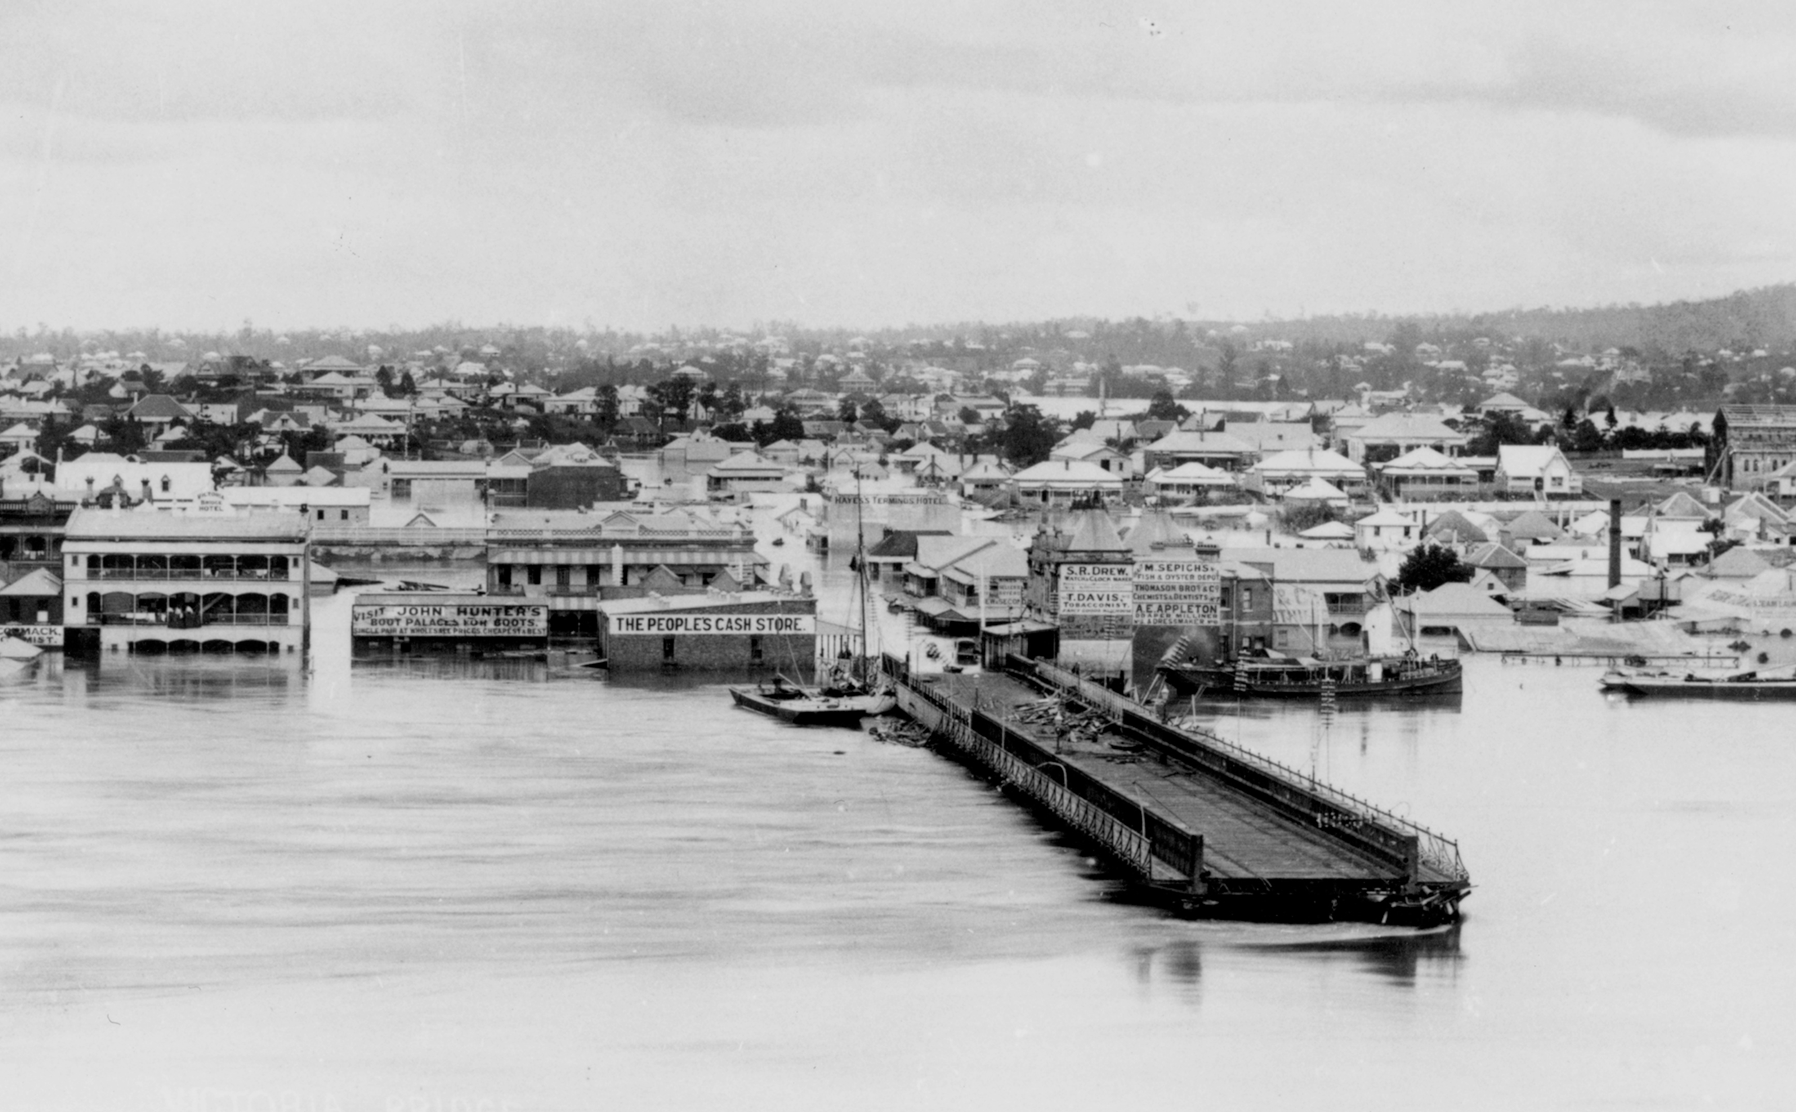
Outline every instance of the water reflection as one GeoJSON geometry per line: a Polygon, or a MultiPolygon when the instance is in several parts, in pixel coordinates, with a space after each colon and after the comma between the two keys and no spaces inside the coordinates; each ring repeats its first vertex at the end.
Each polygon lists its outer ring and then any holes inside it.
{"type": "MultiPolygon", "coordinates": [[[[1153,947],[1138,947],[1130,951],[1133,961],[1136,981],[1144,987],[1150,987],[1163,979],[1179,989],[1194,990],[1199,986],[1202,974],[1202,947],[1195,941],[1176,941],[1153,947]]],[[[1195,993],[1190,993],[1187,998],[1195,1002],[1195,993]]]]}
{"type": "Polygon", "coordinates": [[[1380,934],[1367,937],[1328,938],[1288,942],[1267,942],[1252,945],[1260,952],[1298,955],[1311,954],[1357,958],[1358,967],[1390,983],[1407,987],[1415,985],[1419,969],[1427,968],[1431,974],[1443,974],[1450,982],[1464,958],[1459,947],[1463,923],[1455,924],[1429,931],[1380,934]]]}

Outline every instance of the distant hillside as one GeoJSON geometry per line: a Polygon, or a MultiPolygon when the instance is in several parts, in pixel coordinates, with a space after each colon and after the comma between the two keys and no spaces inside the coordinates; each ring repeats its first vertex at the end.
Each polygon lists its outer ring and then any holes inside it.
{"type": "Polygon", "coordinates": [[[1796,282],[1733,293],[1716,299],[1652,305],[1616,305],[1588,308],[1542,308],[1471,314],[1393,316],[1382,315],[1317,317],[1300,320],[1260,322],[1250,326],[1253,335],[1330,344],[1388,340],[1405,321],[1420,327],[1421,339],[1472,337],[1539,339],[1582,350],[1632,346],[1644,352],[1680,353],[1687,351],[1710,352],[1724,347],[1743,352],[1758,348],[1787,351],[1796,345],[1796,282]]]}

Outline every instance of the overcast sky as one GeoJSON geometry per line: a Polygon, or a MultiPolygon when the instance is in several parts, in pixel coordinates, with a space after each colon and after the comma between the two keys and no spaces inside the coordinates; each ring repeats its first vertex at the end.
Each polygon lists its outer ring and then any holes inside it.
{"type": "Polygon", "coordinates": [[[1368,310],[1392,312],[1680,299],[1796,278],[1796,12],[1789,4],[1178,4],[1069,0],[775,3],[300,3],[182,0],[136,4],[9,0],[0,5],[0,325],[219,327],[508,322],[653,328],[780,320],[868,327],[916,322],[1167,314],[1215,318],[1368,310]]]}

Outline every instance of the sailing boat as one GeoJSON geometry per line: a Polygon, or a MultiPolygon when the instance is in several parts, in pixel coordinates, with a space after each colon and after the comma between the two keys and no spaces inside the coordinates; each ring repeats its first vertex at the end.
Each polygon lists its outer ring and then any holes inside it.
{"type": "Polygon", "coordinates": [[[875,690],[867,685],[872,663],[867,648],[869,590],[864,539],[858,498],[860,475],[857,470],[857,527],[856,552],[851,564],[855,574],[855,651],[833,668],[823,684],[806,688],[780,675],[761,683],[728,688],[736,706],[779,718],[796,725],[826,725],[858,727],[863,717],[887,713],[896,707],[896,694],[883,682],[875,690]]]}

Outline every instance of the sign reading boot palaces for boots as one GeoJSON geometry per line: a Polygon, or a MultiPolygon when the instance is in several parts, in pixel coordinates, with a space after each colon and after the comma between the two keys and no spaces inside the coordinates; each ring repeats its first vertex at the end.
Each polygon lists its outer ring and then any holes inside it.
{"type": "Polygon", "coordinates": [[[498,604],[390,605],[356,605],[352,612],[352,631],[355,636],[488,637],[546,637],[548,633],[548,609],[546,604],[498,604]]]}

